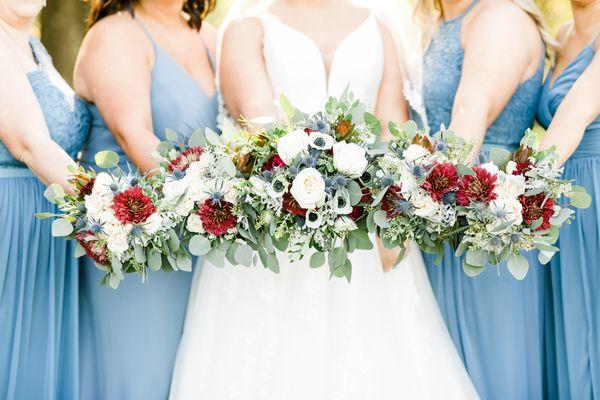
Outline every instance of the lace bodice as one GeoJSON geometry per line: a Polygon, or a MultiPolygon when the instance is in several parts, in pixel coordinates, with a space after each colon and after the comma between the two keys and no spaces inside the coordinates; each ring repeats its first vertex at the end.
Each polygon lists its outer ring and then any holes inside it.
{"type": "MultiPolygon", "coordinates": [[[[71,157],[75,157],[80,150],[88,133],[90,125],[90,117],[84,102],[73,91],[59,74],[52,64],[52,60],[41,43],[36,38],[30,38],[30,44],[38,64],[37,68],[27,74],[29,81],[44,115],[46,123],[52,139],[62,147],[71,157]]],[[[24,164],[14,158],[4,144],[0,140],[0,167],[16,167],[25,168],[24,164]]]]}

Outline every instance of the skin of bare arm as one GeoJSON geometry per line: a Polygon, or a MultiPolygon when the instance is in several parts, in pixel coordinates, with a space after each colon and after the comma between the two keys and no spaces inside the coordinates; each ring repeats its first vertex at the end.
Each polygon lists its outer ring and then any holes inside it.
{"type": "Polygon", "coordinates": [[[463,28],[464,59],[461,80],[454,101],[451,123],[449,129],[475,144],[469,159],[474,160],[477,156],[487,130],[502,111],[520,84],[534,74],[541,61],[542,51],[541,39],[533,21],[519,8],[509,2],[492,2],[483,5],[481,9],[475,10],[467,17],[472,17],[463,28]]]}
{"type": "Polygon", "coordinates": [[[388,141],[392,139],[388,129],[388,123],[391,121],[400,123],[405,122],[408,118],[408,106],[403,93],[403,82],[404,78],[396,49],[396,45],[392,33],[383,23],[379,22],[380,31],[382,36],[384,52],[384,67],[382,79],[378,94],[377,105],[375,113],[382,123],[382,141],[388,141]]]}
{"type": "Polygon", "coordinates": [[[234,21],[227,27],[222,39],[219,67],[220,87],[226,105],[233,118],[238,119],[242,116],[249,120],[261,117],[276,117],[276,109],[273,100],[273,93],[262,54],[263,33],[260,21],[254,18],[246,18],[242,20],[234,21]]]}
{"type": "Polygon", "coordinates": [[[152,46],[142,30],[128,14],[109,16],[97,23],[89,32],[83,42],[76,64],[74,80],[76,91],[84,98],[94,103],[98,108],[118,144],[140,171],[148,171],[157,165],[150,155],[160,142],[153,132],[152,126],[150,96],[152,66],[154,58],[152,46]]]}
{"type": "Polygon", "coordinates": [[[540,146],[545,149],[555,146],[559,154],[559,163],[562,164],[574,153],[582,139],[587,127],[600,113],[600,53],[597,52],[590,65],[577,80],[558,108],[540,146]]]}
{"type": "Polygon", "coordinates": [[[59,183],[65,190],[69,189],[68,179],[69,177],[68,166],[75,166],[75,162],[71,158],[58,144],[51,139],[44,116],[22,66],[7,42],[7,37],[1,36],[0,41],[0,68],[0,130],[0,138],[14,157],[27,165],[44,184],[59,183]]]}

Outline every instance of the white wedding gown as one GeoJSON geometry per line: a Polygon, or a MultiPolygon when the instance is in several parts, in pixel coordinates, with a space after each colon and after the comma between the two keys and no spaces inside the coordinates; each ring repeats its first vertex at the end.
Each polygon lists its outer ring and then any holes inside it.
{"type": "MultiPolygon", "coordinates": [[[[377,249],[350,254],[353,264],[352,283],[337,278],[329,279],[329,268],[310,269],[307,261],[290,263],[284,254],[280,255],[281,272],[277,275],[259,266],[249,268],[229,265],[219,269],[206,261],[195,273],[184,332],[177,358],[171,392],[172,400],[374,400],[409,399],[474,399],[477,395],[450,338],[437,307],[418,247],[411,245],[405,260],[389,273],[383,273],[377,249]]],[[[329,95],[340,95],[348,84],[357,97],[374,107],[382,75],[384,52],[377,19],[372,15],[345,39],[336,50],[328,79],[319,48],[305,35],[289,27],[272,15],[260,14],[264,32],[264,56],[276,100],[283,92],[297,108],[310,113],[321,109],[329,95]]]]}

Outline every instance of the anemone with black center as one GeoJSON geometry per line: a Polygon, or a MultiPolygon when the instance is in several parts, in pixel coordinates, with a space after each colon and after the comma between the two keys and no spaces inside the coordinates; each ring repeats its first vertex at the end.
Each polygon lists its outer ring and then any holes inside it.
{"type": "Polygon", "coordinates": [[[337,199],[337,206],[338,208],[342,208],[346,207],[347,203],[346,199],[342,196],[338,196],[337,199]]]}
{"type": "Polygon", "coordinates": [[[319,215],[316,211],[312,210],[308,211],[307,212],[306,219],[311,222],[314,222],[318,221],[319,217],[319,215]]]}
{"type": "Polygon", "coordinates": [[[368,184],[372,179],[372,175],[368,171],[364,171],[360,178],[360,181],[364,184],[368,184]]]}
{"type": "Polygon", "coordinates": [[[287,186],[285,182],[281,179],[277,178],[278,179],[274,179],[271,185],[272,189],[277,193],[283,193],[286,189],[287,186]]]}
{"type": "Polygon", "coordinates": [[[324,147],[326,143],[325,144],[325,139],[323,137],[319,137],[314,140],[314,145],[318,147],[324,147]]]}

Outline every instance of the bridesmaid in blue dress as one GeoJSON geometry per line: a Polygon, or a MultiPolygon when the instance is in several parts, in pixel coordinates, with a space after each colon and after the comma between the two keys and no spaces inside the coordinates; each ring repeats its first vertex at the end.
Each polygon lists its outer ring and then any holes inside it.
{"type": "Polygon", "coordinates": [[[71,243],[51,236],[51,220],[36,220],[34,213],[42,212],[57,213],[57,208],[43,197],[46,183],[59,183],[66,190],[68,186],[68,166],[75,166],[73,159],[81,148],[89,129],[89,115],[83,101],[78,98],[54,68],[49,56],[40,42],[30,36],[30,31],[43,4],[42,0],[25,2],[0,0],[0,302],[0,399],[77,399],[79,378],[78,349],[78,270],[71,243]]]}
{"type": "MultiPolygon", "coordinates": [[[[91,28],[82,45],[75,72],[76,90],[88,101],[92,117],[92,129],[82,157],[83,164],[92,165],[96,152],[111,149],[121,155],[121,167],[133,166],[143,171],[156,167],[151,153],[165,136],[165,129],[170,128],[187,137],[196,129],[207,127],[216,130],[217,101],[215,94],[212,56],[217,34],[201,21],[213,4],[206,10],[204,2],[175,0],[165,1],[140,0],[135,2],[125,1],[100,1],[93,6],[91,17],[91,28]]],[[[163,400],[167,398],[177,349],[182,331],[192,276],[184,272],[170,273],[161,271],[150,275],[148,283],[142,284],[137,276],[128,277],[116,290],[99,286],[102,274],[88,259],[81,264],[80,314],[81,318],[81,399],[163,400]]]]}
{"type": "Polygon", "coordinates": [[[563,28],[559,34],[562,50],[544,85],[538,111],[538,120],[548,129],[542,143],[542,147],[556,146],[564,163],[564,177],[586,188],[593,198],[591,208],[584,210],[576,210],[574,222],[561,230],[558,245],[561,251],[553,258],[551,271],[554,302],[558,384],[560,399],[600,399],[600,187],[600,77],[600,1],[595,0],[572,1],[574,21],[563,28]]]}
{"type": "MultiPolygon", "coordinates": [[[[470,140],[483,141],[483,145],[473,150],[472,159],[477,158],[477,153],[496,146],[515,151],[525,130],[532,126],[542,83],[545,53],[542,38],[535,22],[541,21],[539,13],[529,14],[510,0],[475,0],[471,2],[441,1],[440,20],[436,22],[433,0],[421,0],[418,11],[422,21],[438,25],[432,34],[429,46],[424,56],[424,101],[430,126],[434,133],[442,124],[470,140]]],[[[440,265],[433,263],[436,257],[425,253],[428,274],[442,314],[459,352],[482,399],[540,399],[549,397],[545,366],[553,360],[546,360],[544,329],[548,312],[545,308],[545,299],[549,292],[549,271],[538,264],[536,255],[530,256],[531,267],[524,281],[517,281],[503,264],[497,268],[489,266],[478,277],[470,278],[462,271],[461,258],[456,258],[450,246],[446,246],[444,257],[440,265]]],[[[529,6],[527,10],[538,10],[534,3],[521,1],[529,6]]]]}

